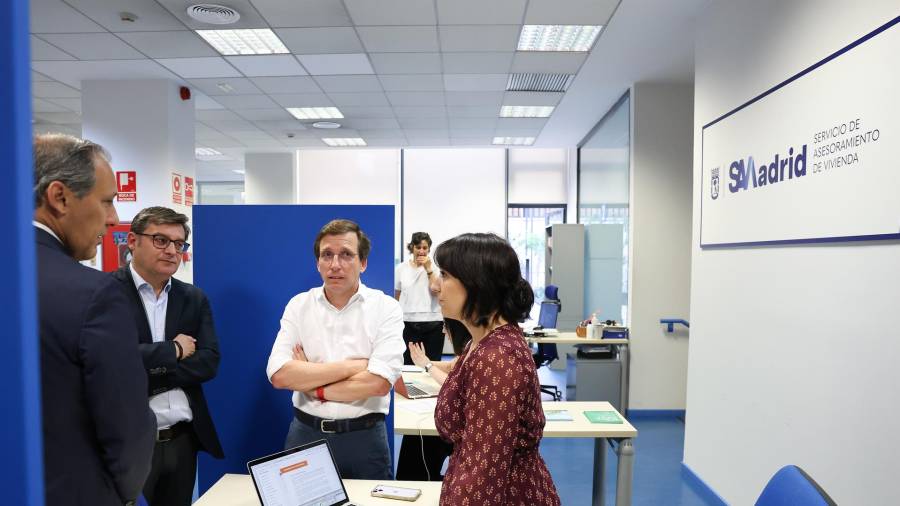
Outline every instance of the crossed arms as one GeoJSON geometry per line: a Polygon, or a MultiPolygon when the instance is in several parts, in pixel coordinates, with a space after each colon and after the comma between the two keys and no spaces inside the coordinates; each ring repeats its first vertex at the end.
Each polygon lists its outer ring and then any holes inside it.
{"type": "Polygon", "coordinates": [[[352,359],[329,363],[321,363],[309,362],[300,346],[295,344],[292,353],[292,360],[284,364],[271,378],[274,388],[304,392],[315,398],[314,391],[320,386],[324,387],[324,395],[327,400],[347,402],[366,399],[370,397],[387,395],[392,385],[384,378],[368,371],[369,359],[352,359]]]}

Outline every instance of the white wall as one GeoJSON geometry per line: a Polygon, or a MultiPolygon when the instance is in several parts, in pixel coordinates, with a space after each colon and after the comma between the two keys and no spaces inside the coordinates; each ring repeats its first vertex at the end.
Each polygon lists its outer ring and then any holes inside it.
{"type": "Polygon", "coordinates": [[[567,164],[568,152],[565,148],[555,149],[546,149],[529,148],[525,149],[509,149],[508,154],[508,202],[514,204],[559,204],[566,203],[568,197],[567,176],[567,164]]]}
{"type": "MultiPolygon", "coordinates": [[[[703,125],[895,17],[898,13],[897,0],[872,0],[860,4],[834,0],[757,1],[712,3],[697,22],[694,134],[694,193],[691,313],[685,463],[727,501],[736,504],[752,504],[770,476],[784,464],[799,464],[826,489],[838,504],[894,504],[900,496],[897,457],[900,453],[897,421],[900,416],[900,329],[897,318],[900,288],[900,243],[862,243],[699,250],[700,132],[703,125]]],[[[852,95],[837,95],[834,100],[855,100],[852,95]]]]}
{"type": "Polygon", "coordinates": [[[688,318],[690,307],[692,148],[693,86],[683,84],[635,83],[632,92],[632,126],[631,203],[630,326],[633,339],[631,347],[630,409],[685,409],[688,343],[686,328],[680,326],[676,332],[668,333],[658,319],[666,317],[688,318]]]}
{"type": "Polygon", "coordinates": [[[294,153],[246,153],[245,158],[244,200],[246,204],[260,205],[281,205],[296,203],[294,178],[295,172],[294,153]]]}

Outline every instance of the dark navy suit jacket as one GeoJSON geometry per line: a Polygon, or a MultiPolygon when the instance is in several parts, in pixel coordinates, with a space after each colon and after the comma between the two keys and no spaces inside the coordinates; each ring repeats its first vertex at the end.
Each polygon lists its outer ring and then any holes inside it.
{"type": "Polygon", "coordinates": [[[150,468],[156,429],[155,417],[149,407],[146,395],[147,383],[140,356],[135,346],[137,335],[127,298],[120,285],[108,275],[79,264],[62,244],[44,230],[36,228],[41,354],[42,406],[46,504],[101,505],[120,505],[137,498],[150,468]]]}
{"type": "Polygon", "coordinates": [[[209,302],[203,291],[192,285],[173,278],[168,297],[164,336],[164,341],[154,343],[143,303],[135,285],[130,269],[127,265],[112,274],[120,282],[128,296],[132,308],[135,326],[138,330],[138,344],[149,383],[147,395],[151,396],[176,388],[181,388],[187,396],[193,417],[192,425],[203,450],[217,458],[224,456],[201,385],[216,376],[220,358],[217,338],[209,302]],[[172,341],[177,334],[186,334],[196,339],[196,352],[190,357],[178,362],[172,341]]]}

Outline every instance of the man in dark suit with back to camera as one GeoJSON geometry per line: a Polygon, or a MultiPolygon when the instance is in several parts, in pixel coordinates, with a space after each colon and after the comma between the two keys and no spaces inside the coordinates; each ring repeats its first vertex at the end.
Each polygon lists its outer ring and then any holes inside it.
{"type": "Polygon", "coordinates": [[[128,293],[132,305],[139,336],[138,342],[149,384],[149,404],[156,416],[158,435],[153,455],[152,468],[142,491],[151,506],[190,506],[195,482],[197,452],[201,449],[218,458],[224,457],[202,389],[202,384],[216,377],[220,357],[210,304],[200,289],[172,277],[178,269],[184,252],[188,251],[190,230],[187,216],[165,207],[152,207],[141,210],[133,219],[127,241],[132,257],[130,264],[113,273],[128,293]]]}
{"type": "Polygon", "coordinates": [[[155,426],[153,415],[146,403],[147,382],[136,347],[137,330],[128,317],[131,312],[124,290],[111,276],[77,263],[95,257],[98,245],[109,226],[119,224],[113,201],[118,191],[105,149],[95,143],[64,135],[41,135],[34,138],[34,220],[37,256],[45,491],[45,503],[89,506],[134,504],[150,468],[155,426]]]}

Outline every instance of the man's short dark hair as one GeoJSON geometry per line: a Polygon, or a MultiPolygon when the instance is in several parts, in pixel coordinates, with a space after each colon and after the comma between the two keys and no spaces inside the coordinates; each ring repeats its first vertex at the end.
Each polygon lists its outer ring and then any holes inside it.
{"type": "Polygon", "coordinates": [[[323,237],[330,235],[340,235],[348,233],[356,233],[358,240],[358,254],[361,262],[366,260],[371,249],[371,244],[369,239],[361,229],[358,224],[350,220],[342,219],[335,219],[323,226],[320,230],[315,239],[314,246],[314,255],[318,261],[320,250],[320,243],[323,237]]]}
{"type": "Polygon", "coordinates": [[[414,247],[419,245],[423,240],[427,243],[429,248],[433,245],[432,240],[429,234],[425,232],[414,232],[411,238],[411,242],[407,246],[408,252],[412,253],[414,247]]]}
{"type": "Polygon", "coordinates": [[[62,134],[44,134],[33,137],[34,172],[33,189],[35,206],[40,207],[43,203],[47,189],[52,182],[59,181],[67,187],[80,199],[89,194],[95,184],[95,164],[98,158],[108,162],[110,158],[108,152],[101,146],[93,142],[62,134]]]}
{"type": "Polygon", "coordinates": [[[185,234],[184,240],[187,241],[190,235],[191,230],[187,223],[190,219],[185,215],[177,212],[169,208],[158,206],[141,209],[131,222],[130,231],[138,234],[143,234],[150,225],[165,225],[174,224],[183,226],[185,234]]]}
{"type": "Polygon", "coordinates": [[[435,260],[442,273],[446,273],[459,280],[466,291],[466,300],[462,310],[462,318],[478,326],[486,326],[492,323],[492,317],[498,316],[511,323],[525,320],[529,315],[534,299],[534,293],[528,282],[522,278],[519,260],[515,252],[507,241],[494,234],[478,233],[466,233],[453,238],[439,245],[435,253],[435,260]]]}

